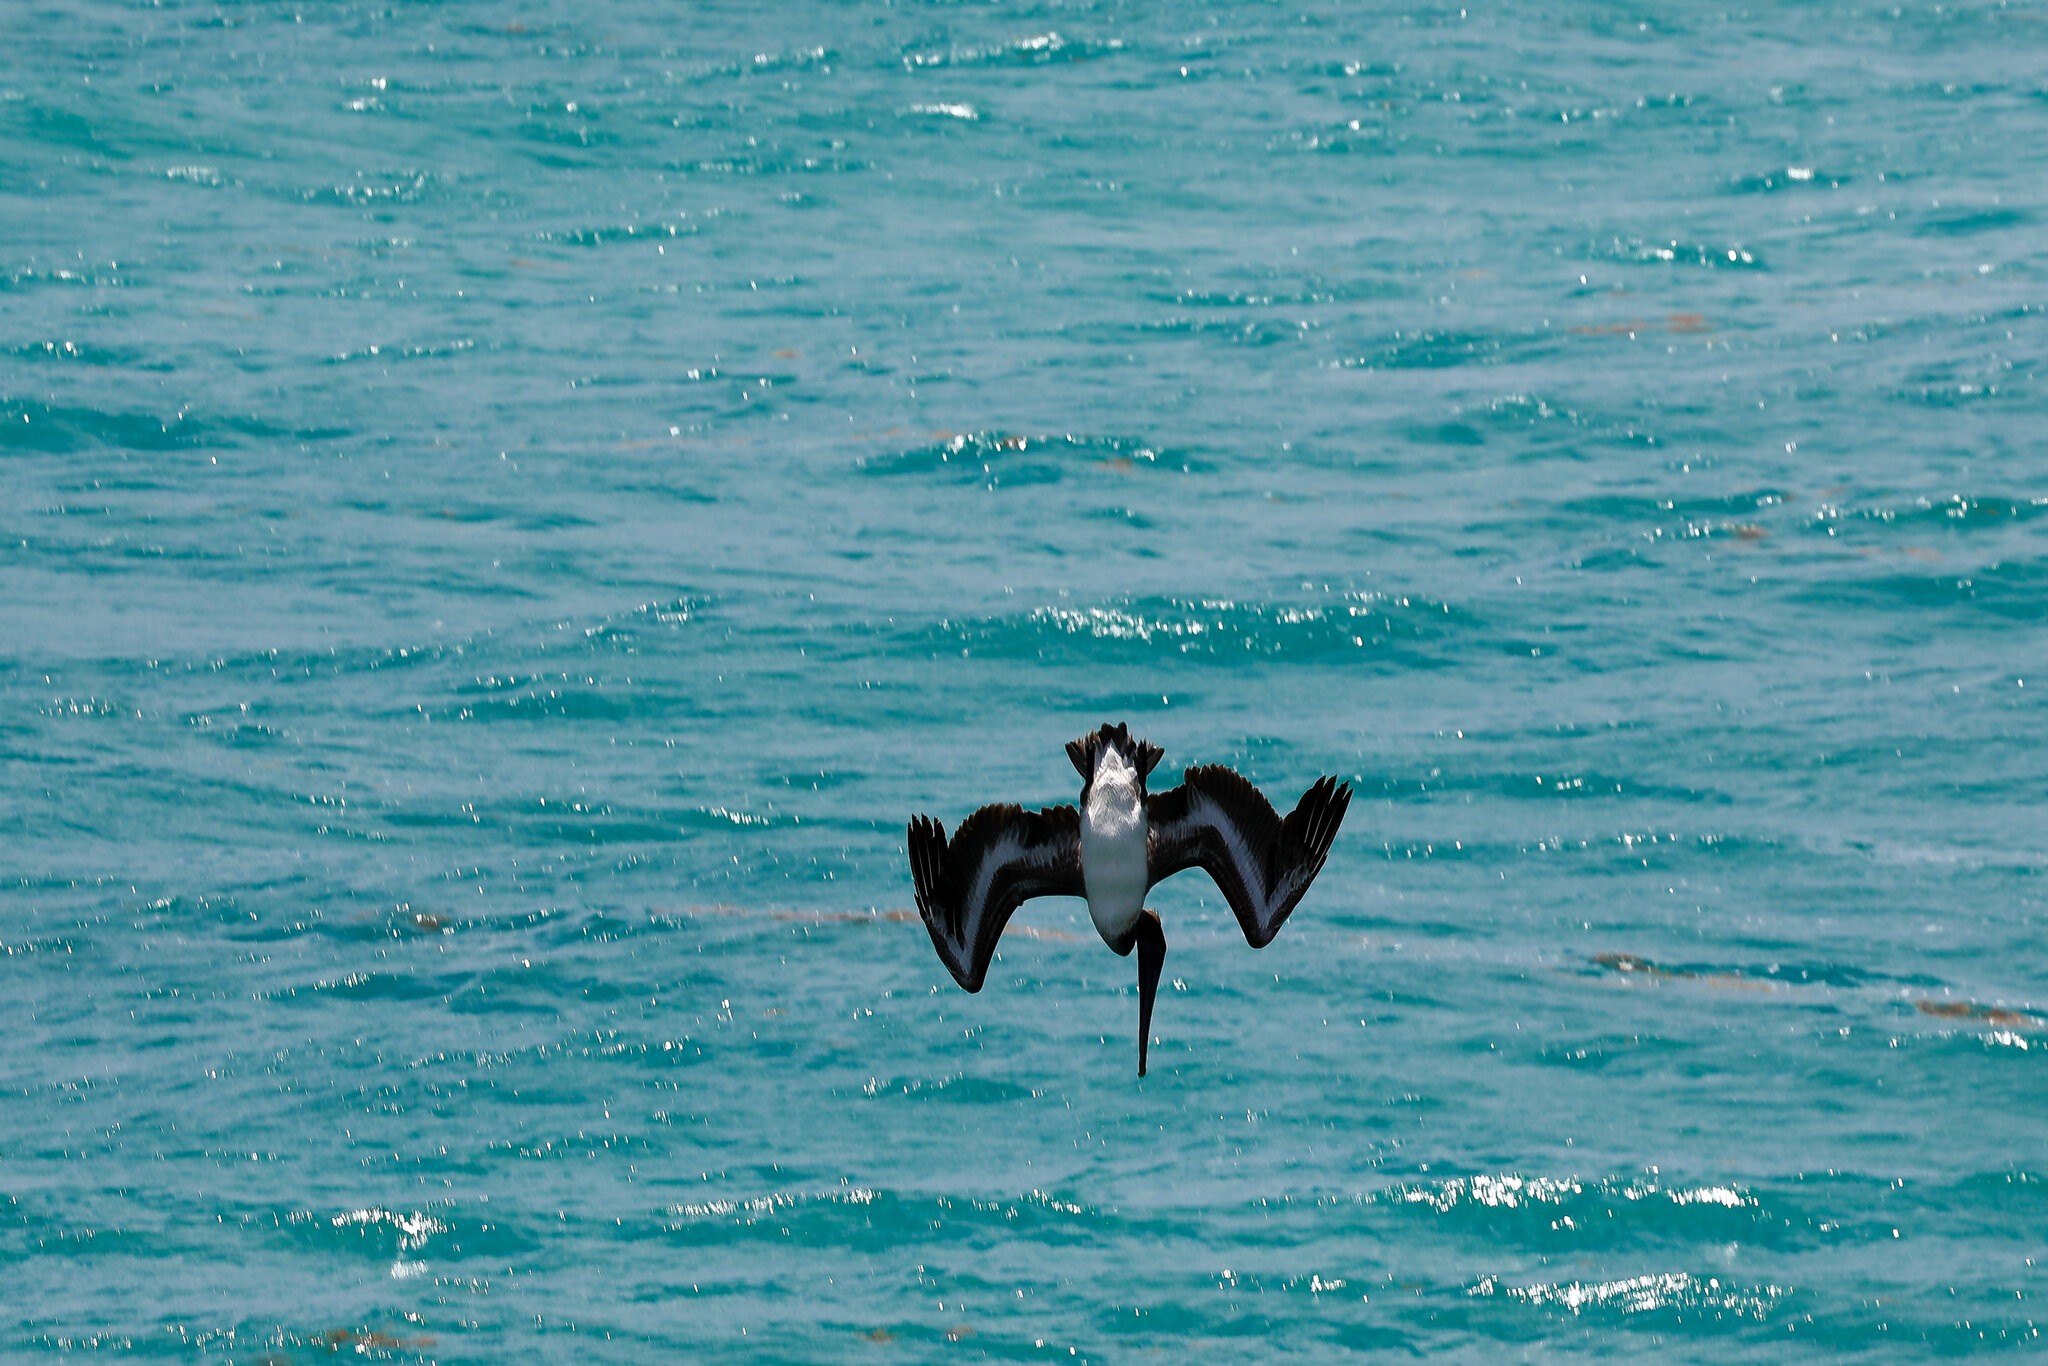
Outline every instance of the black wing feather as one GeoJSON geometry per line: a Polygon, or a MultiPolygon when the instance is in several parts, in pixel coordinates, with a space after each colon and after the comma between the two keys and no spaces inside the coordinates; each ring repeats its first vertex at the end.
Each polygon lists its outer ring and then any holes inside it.
{"type": "Polygon", "coordinates": [[[1007,921],[1022,902],[1038,895],[1085,895],[1081,865],[1079,816],[1076,807],[1061,805],[1030,813],[1015,805],[990,805],[971,813],[949,842],[940,822],[925,816],[913,817],[908,830],[908,851],[919,910],[939,956],[963,989],[979,992],[1007,921]]]}
{"type": "Polygon", "coordinates": [[[1323,866],[1349,803],[1351,788],[1328,776],[1319,779],[1284,820],[1254,785],[1233,770],[1222,766],[1196,766],[1185,770],[1183,786],[1149,797],[1148,875],[1155,883],[1186,868],[1199,867],[1210,874],[1231,906],[1251,947],[1261,948],[1271,941],[1323,866]]]}

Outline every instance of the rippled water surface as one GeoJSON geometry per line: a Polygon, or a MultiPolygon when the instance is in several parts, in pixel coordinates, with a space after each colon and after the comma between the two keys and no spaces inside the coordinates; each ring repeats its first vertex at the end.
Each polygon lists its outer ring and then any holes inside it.
{"type": "Polygon", "coordinates": [[[2048,22],[2034,4],[1423,7],[1115,3],[230,5],[28,0],[0,19],[0,972],[0,1332],[10,1358],[875,1361],[1418,1354],[1900,1358],[2036,1348],[2048,1219],[2042,692],[2048,685],[2048,22]],[[1135,983],[1071,900],[1027,906],[980,996],[952,985],[910,908],[904,821],[1075,797],[1063,741],[1123,719],[1182,763],[1229,762],[1286,801],[1327,772],[1358,791],[1328,868],[1278,941],[1254,955],[1210,885],[1183,877],[1154,894],[1171,943],[1147,1079],[1134,1078],[1135,983]]]}

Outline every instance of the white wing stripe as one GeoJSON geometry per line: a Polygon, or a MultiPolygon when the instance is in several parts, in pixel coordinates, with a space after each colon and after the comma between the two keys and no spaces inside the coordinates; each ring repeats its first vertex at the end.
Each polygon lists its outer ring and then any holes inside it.
{"type": "Polygon", "coordinates": [[[1270,899],[1263,874],[1244,841],[1241,831],[1225,811],[1205,794],[1198,794],[1201,807],[1201,822],[1217,830],[1236,869],[1239,880],[1249,895],[1259,903],[1258,910],[1263,917],[1270,899]]]}
{"type": "Polygon", "coordinates": [[[977,870],[973,886],[963,908],[966,913],[965,918],[977,928],[986,911],[993,880],[1004,867],[1014,861],[1019,861],[1023,847],[1013,832],[1006,832],[1001,840],[984,848],[977,870]]]}

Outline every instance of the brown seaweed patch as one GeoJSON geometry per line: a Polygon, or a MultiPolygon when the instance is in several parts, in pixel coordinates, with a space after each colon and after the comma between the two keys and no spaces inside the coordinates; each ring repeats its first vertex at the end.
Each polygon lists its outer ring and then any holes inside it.
{"type": "Polygon", "coordinates": [[[2039,1017],[2025,1012],[2002,1007],[1989,1007],[1970,1002],[1921,999],[1914,1004],[1919,1012],[1936,1018],[1958,1020],[2010,1029],[2039,1029],[2048,1023],[2039,1017]]]}
{"type": "Polygon", "coordinates": [[[1747,976],[1739,972],[1700,972],[1684,969],[1669,969],[1633,954],[1611,952],[1594,955],[1591,961],[1597,965],[1626,976],[1639,976],[1655,982],[1676,981],[1700,982],[1717,989],[1762,992],[1776,991],[1781,984],[1747,976]]]}
{"type": "Polygon", "coordinates": [[[1611,323],[1573,326],[1568,329],[1571,334],[1583,336],[1625,336],[1633,338],[1639,334],[1662,330],[1674,334],[1708,334],[1714,330],[1702,314],[1695,312],[1673,312],[1660,323],[1641,319],[1611,323]]]}
{"type": "Polygon", "coordinates": [[[772,918],[779,921],[819,925],[845,923],[900,922],[916,921],[919,917],[915,911],[901,909],[880,911],[846,911],[826,912],[779,911],[772,913],[772,918]]]}
{"type": "Polygon", "coordinates": [[[1657,978],[1673,978],[1675,974],[1645,959],[1626,953],[1611,952],[1594,955],[1592,960],[1595,964],[1623,974],[1639,974],[1657,978]]]}

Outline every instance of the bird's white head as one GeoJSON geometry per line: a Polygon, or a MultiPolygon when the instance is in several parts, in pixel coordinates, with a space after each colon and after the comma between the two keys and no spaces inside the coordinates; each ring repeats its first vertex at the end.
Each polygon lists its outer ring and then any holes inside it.
{"type": "Polygon", "coordinates": [[[1113,748],[1105,748],[1095,770],[1090,786],[1099,794],[1106,795],[1113,794],[1120,798],[1128,794],[1135,795],[1142,782],[1142,777],[1137,770],[1123,755],[1113,748]]]}
{"type": "Polygon", "coordinates": [[[1098,783],[1107,783],[1142,794],[1146,779],[1164,753],[1156,746],[1131,736],[1125,724],[1107,725],[1068,744],[1067,751],[1077,771],[1084,780],[1083,797],[1085,802],[1098,783]]]}

